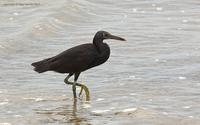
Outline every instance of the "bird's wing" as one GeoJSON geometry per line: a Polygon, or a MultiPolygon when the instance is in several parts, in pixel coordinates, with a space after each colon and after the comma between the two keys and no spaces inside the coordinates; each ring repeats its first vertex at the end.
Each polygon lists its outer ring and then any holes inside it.
{"type": "Polygon", "coordinates": [[[64,73],[76,72],[80,72],[86,70],[91,64],[95,59],[97,56],[97,52],[96,50],[92,44],[82,44],[84,45],[77,46],[63,52],[51,59],[50,66],[51,70],[64,73]]]}

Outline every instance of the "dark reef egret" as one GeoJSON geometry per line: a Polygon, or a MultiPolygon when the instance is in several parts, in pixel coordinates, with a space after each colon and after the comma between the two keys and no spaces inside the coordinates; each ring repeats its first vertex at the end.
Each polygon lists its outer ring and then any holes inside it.
{"type": "Polygon", "coordinates": [[[66,77],[64,81],[66,84],[70,84],[72,85],[73,95],[75,99],[77,98],[76,93],[76,86],[80,86],[81,88],[79,95],[80,96],[82,92],[82,90],[84,90],[86,94],[86,100],[89,100],[89,92],[88,88],[84,85],[76,82],[78,78],[80,74],[80,73],[86,70],[99,65],[105,62],[106,62],[110,55],[110,50],[109,46],[105,43],[104,44],[103,40],[108,39],[113,39],[118,40],[125,41],[125,39],[117,36],[112,35],[109,33],[105,31],[98,31],[95,35],[93,39],[93,43],[89,43],[76,46],[69,49],[53,57],[49,58],[36,62],[32,63],[32,66],[35,66],[34,70],[39,73],[42,73],[48,71],[54,71],[60,73],[69,73],[67,77],[66,77]],[[73,74],[74,76],[74,82],[72,82],[68,81],[68,80],[73,74]]]}

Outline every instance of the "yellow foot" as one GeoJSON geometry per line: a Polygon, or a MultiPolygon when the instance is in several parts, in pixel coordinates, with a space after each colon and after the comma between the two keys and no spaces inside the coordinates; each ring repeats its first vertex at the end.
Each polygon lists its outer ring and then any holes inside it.
{"type": "Polygon", "coordinates": [[[81,96],[83,89],[85,91],[86,97],[86,101],[89,101],[90,100],[90,96],[89,89],[87,88],[88,87],[83,84],[80,84],[81,89],[79,94],[79,98],[81,96]]]}
{"type": "MultiPolygon", "coordinates": [[[[85,91],[86,97],[86,101],[89,101],[90,99],[90,94],[89,90],[86,85],[78,83],[76,83],[76,86],[82,87],[81,88],[79,95],[79,98],[81,96],[83,89],[85,91]]],[[[71,82],[70,82],[66,80],[65,83],[68,84],[72,85],[75,83],[71,82]]]]}

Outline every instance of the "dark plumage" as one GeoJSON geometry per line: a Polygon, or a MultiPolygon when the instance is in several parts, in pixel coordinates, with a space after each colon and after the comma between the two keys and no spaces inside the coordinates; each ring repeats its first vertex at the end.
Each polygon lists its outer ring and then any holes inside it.
{"type": "Polygon", "coordinates": [[[54,71],[60,73],[69,73],[69,75],[67,78],[67,79],[74,74],[75,74],[75,82],[77,81],[78,77],[81,72],[93,67],[94,67],[103,63],[109,58],[110,54],[110,50],[109,46],[105,43],[103,43],[103,40],[106,39],[113,39],[125,41],[125,39],[112,35],[109,33],[105,31],[98,31],[95,35],[93,39],[93,43],[89,43],[76,46],[69,49],[53,57],[45,59],[44,60],[32,63],[32,66],[36,67],[34,69],[34,70],[39,73],[42,73],[48,71],[54,71]]]}

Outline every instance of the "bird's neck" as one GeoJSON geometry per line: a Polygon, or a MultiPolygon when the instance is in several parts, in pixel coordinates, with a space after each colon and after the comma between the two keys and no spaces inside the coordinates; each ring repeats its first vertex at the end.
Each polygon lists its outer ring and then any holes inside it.
{"type": "Polygon", "coordinates": [[[104,44],[102,39],[95,39],[94,37],[93,42],[93,43],[99,53],[103,52],[102,51],[101,48],[102,44],[104,44]]]}

